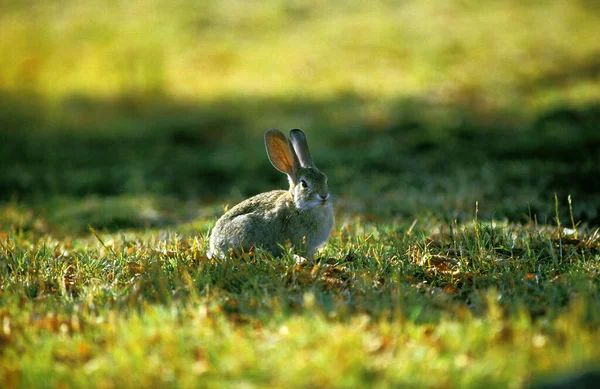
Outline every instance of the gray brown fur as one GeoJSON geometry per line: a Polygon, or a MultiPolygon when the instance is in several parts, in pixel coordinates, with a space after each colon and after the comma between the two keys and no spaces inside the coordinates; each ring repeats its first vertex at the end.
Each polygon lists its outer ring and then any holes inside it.
{"type": "Polygon", "coordinates": [[[210,237],[210,256],[222,255],[230,250],[248,252],[252,247],[261,248],[276,256],[282,255],[284,246],[291,244],[295,252],[311,258],[317,248],[327,241],[334,225],[333,211],[327,183],[327,178],[312,162],[305,136],[300,130],[292,130],[288,139],[279,130],[270,130],[265,133],[265,143],[270,161],[279,170],[288,175],[290,187],[288,191],[278,190],[259,194],[240,203],[228,211],[216,222],[210,237]]]}

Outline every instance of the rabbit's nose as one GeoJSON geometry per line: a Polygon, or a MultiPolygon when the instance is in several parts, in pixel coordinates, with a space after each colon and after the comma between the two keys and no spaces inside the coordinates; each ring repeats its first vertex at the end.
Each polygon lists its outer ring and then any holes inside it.
{"type": "Polygon", "coordinates": [[[323,201],[329,198],[329,193],[328,193],[325,195],[317,194],[317,197],[318,199],[323,201]]]}

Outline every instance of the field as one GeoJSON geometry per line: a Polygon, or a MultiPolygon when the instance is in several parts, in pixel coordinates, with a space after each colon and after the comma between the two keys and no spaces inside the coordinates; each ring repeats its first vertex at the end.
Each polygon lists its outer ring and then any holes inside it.
{"type": "Polygon", "coordinates": [[[552,2],[334,1],[92,1],[0,1],[0,388],[39,388],[205,388],[528,388],[586,372],[592,376],[600,371],[600,49],[600,5],[593,1],[552,2]],[[298,126],[306,132],[316,164],[327,174],[334,199],[336,224],[330,240],[316,256],[315,263],[296,263],[291,252],[278,259],[260,251],[220,261],[206,258],[209,231],[223,211],[255,193],[287,187],[286,178],[269,164],[262,141],[263,131],[274,126],[285,131],[298,126]]]}

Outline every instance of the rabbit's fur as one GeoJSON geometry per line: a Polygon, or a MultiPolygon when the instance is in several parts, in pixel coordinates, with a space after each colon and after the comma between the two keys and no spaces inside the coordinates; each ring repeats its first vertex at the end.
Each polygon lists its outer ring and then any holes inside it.
{"type": "Polygon", "coordinates": [[[313,163],[304,133],[297,129],[291,130],[289,139],[278,130],[272,129],[265,132],[265,144],[268,156],[274,167],[283,173],[287,174],[290,186],[289,191],[277,190],[259,194],[236,205],[217,220],[210,237],[210,256],[221,256],[231,250],[238,253],[249,251],[252,247],[261,248],[276,256],[282,255],[285,245],[291,244],[296,252],[311,259],[316,249],[327,241],[334,225],[333,209],[328,188],[326,175],[319,171],[313,163]]]}

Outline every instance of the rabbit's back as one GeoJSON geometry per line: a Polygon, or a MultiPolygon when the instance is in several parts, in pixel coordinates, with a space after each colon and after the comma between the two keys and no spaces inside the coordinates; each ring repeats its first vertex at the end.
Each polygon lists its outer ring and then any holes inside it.
{"type": "Polygon", "coordinates": [[[334,222],[331,204],[310,210],[300,210],[295,206],[291,193],[283,190],[276,190],[257,195],[240,203],[224,214],[216,223],[211,234],[210,243],[210,250],[213,255],[218,252],[225,253],[231,248],[248,252],[252,247],[265,249],[276,257],[283,253],[282,247],[289,243],[301,252],[311,257],[315,249],[326,241],[331,232],[334,222]]]}
{"type": "Polygon", "coordinates": [[[252,246],[261,247],[275,255],[281,254],[280,244],[285,245],[285,239],[281,241],[286,230],[284,225],[286,221],[291,219],[295,209],[292,198],[288,191],[282,190],[276,190],[257,195],[241,202],[224,214],[216,223],[211,234],[210,249],[212,253],[220,252],[224,253],[230,248],[248,251],[252,246]]]}

